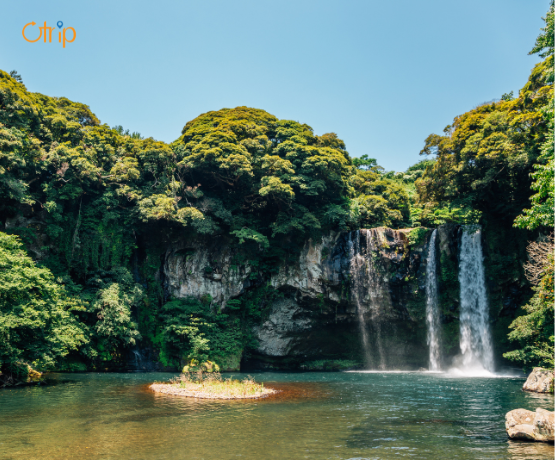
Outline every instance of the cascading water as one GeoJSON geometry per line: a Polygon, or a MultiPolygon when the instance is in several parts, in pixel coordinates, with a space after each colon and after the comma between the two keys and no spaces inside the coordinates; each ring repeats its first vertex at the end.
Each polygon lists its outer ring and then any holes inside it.
{"type": "Polygon", "coordinates": [[[132,350],[135,360],[135,364],[137,368],[140,368],[142,364],[142,358],[140,352],[139,352],[136,350],[132,350]]]}
{"type": "Polygon", "coordinates": [[[364,363],[365,367],[372,367],[372,359],[369,346],[369,340],[364,317],[364,312],[360,300],[361,276],[366,260],[360,253],[360,231],[355,231],[355,240],[353,241],[351,232],[349,233],[348,242],[350,261],[350,265],[349,269],[352,282],[352,287],[351,292],[356,305],[359,326],[363,348],[364,358],[364,363]]]}
{"type": "Polygon", "coordinates": [[[370,369],[376,368],[370,347],[375,346],[379,359],[377,368],[386,369],[385,355],[382,338],[382,326],[384,307],[390,304],[389,293],[384,278],[376,266],[374,258],[375,253],[379,252],[379,235],[374,229],[369,230],[360,230],[349,233],[348,242],[350,261],[349,269],[351,281],[351,294],[357,309],[358,319],[364,353],[365,366],[370,369]],[[370,314],[370,322],[372,337],[371,343],[364,315],[366,308],[370,314]],[[365,238],[366,246],[360,244],[365,238]]]}
{"type": "Polygon", "coordinates": [[[380,360],[379,365],[380,369],[386,369],[385,355],[383,346],[381,326],[381,319],[380,317],[382,306],[385,300],[379,297],[384,297],[385,290],[383,278],[378,271],[375,265],[373,255],[377,248],[378,235],[373,233],[370,228],[366,232],[366,255],[368,262],[367,279],[370,302],[372,324],[375,332],[377,348],[380,360]]]}
{"type": "Polygon", "coordinates": [[[429,244],[426,272],[426,312],[427,334],[427,342],[429,349],[429,370],[437,372],[440,368],[440,357],[439,334],[440,323],[438,302],[437,283],[436,245],[437,229],[432,232],[429,244]]]}
{"type": "Polygon", "coordinates": [[[489,326],[489,310],[485,285],[484,269],[481,242],[481,229],[476,226],[464,226],[462,233],[459,276],[460,288],[460,345],[462,356],[462,367],[467,370],[486,370],[493,373],[494,368],[492,342],[489,326]]]}

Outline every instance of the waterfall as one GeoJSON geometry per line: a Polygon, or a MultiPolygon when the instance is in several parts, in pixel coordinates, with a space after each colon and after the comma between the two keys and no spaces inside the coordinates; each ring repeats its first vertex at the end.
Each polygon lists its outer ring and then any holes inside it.
{"type": "Polygon", "coordinates": [[[460,285],[460,345],[462,356],[462,364],[464,369],[484,369],[490,372],[494,370],[491,336],[489,326],[489,308],[487,300],[481,242],[481,229],[476,226],[464,226],[462,233],[459,279],[460,285]]]}
{"type": "Polygon", "coordinates": [[[427,342],[429,349],[429,370],[437,372],[440,368],[439,328],[440,324],[437,287],[436,243],[437,229],[431,234],[428,250],[428,255],[426,271],[426,312],[427,334],[427,342]]]}
{"type": "Polygon", "coordinates": [[[355,233],[355,241],[352,240],[352,232],[349,232],[348,243],[350,259],[350,264],[349,269],[351,280],[351,292],[356,305],[359,326],[363,348],[364,358],[364,363],[365,367],[372,367],[372,359],[369,346],[368,332],[367,331],[364,316],[364,312],[362,307],[360,298],[361,278],[361,272],[363,272],[366,261],[364,257],[360,253],[360,232],[358,229],[355,233]]]}
{"type": "Polygon", "coordinates": [[[373,357],[371,351],[371,346],[375,345],[379,358],[378,369],[386,369],[385,355],[382,338],[382,330],[381,325],[383,308],[389,298],[389,293],[383,276],[379,273],[374,260],[375,252],[378,252],[378,245],[379,241],[375,242],[379,235],[373,233],[373,230],[359,230],[349,233],[348,239],[349,257],[350,255],[349,271],[351,282],[351,290],[352,298],[356,306],[359,326],[364,353],[364,366],[370,369],[375,369],[373,357]],[[371,344],[364,314],[367,309],[370,314],[370,322],[372,337],[372,344],[371,344]],[[365,237],[366,245],[360,243],[365,237]]]}
{"type": "Polygon", "coordinates": [[[389,301],[388,292],[386,296],[386,286],[384,286],[384,279],[378,271],[373,256],[374,252],[378,250],[379,235],[371,229],[366,230],[366,231],[366,256],[368,260],[367,265],[367,280],[370,303],[372,324],[374,329],[376,339],[376,343],[380,361],[379,365],[380,369],[386,369],[385,355],[383,346],[381,324],[381,319],[380,317],[383,305],[386,301],[386,297],[389,301]]]}
{"type": "Polygon", "coordinates": [[[136,350],[132,350],[135,360],[135,367],[136,365],[137,369],[141,369],[140,368],[142,364],[142,358],[140,352],[136,350]]]}

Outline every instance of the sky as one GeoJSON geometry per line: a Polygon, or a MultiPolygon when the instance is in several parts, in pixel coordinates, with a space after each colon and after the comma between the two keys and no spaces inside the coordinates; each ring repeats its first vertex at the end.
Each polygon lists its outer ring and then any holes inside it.
{"type": "Polygon", "coordinates": [[[378,0],[300,0],[108,1],[83,2],[48,0],[2,2],[2,26],[0,30],[0,70],[17,70],[29,91],[66,98],[87,104],[103,123],[119,126],[168,143],[178,138],[186,122],[207,111],[243,106],[261,108],[281,119],[291,119],[310,125],[318,135],[333,131],[344,141],[351,156],[369,155],[387,170],[402,171],[423,158],[418,155],[428,134],[439,133],[458,115],[511,91],[518,93],[539,57],[528,55],[543,24],[550,0],[378,0]],[[26,23],[38,23],[25,30],[29,40],[38,37],[38,25],[56,27],[51,43],[25,41],[21,32],[26,23]],[[76,30],[76,39],[64,47],[58,41],[57,21],[76,30]]]}

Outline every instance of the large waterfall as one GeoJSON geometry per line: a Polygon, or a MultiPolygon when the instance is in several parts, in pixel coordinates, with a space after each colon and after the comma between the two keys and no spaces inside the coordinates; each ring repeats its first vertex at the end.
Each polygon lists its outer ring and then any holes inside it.
{"type": "Polygon", "coordinates": [[[372,359],[369,346],[369,341],[364,316],[364,311],[361,304],[360,291],[364,284],[361,276],[365,271],[366,260],[360,253],[360,231],[356,231],[354,241],[350,232],[348,242],[350,257],[350,265],[349,270],[351,278],[351,292],[356,305],[364,356],[364,364],[367,368],[372,365],[372,359]]]}
{"type": "Polygon", "coordinates": [[[492,343],[489,325],[489,309],[487,299],[481,241],[481,229],[476,226],[464,226],[462,233],[459,279],[460,285],[460,345],[462,356],[462,365],[465,370],[486,370],[490,372],[494,370],[492,343]]]}
{"type": "Polygon", "coordinates": [[[379,246],[380,240],[379,233],[374,229],[365,229],[366,243],[367,273],[366,280],[368,288],[368,292],[371,315],[371,320],[375,337],[375,342],[379,357],[379,368],[383,370],[386,369],[386,364],[382,336],[382,317],[384,310],[388,305],[389,295],[388,290],[383,277],[376,265],[375,253],[379,251],[379,246]]]}
{"type": "Polygon", "coordinates": [[[429,349],[429,370],[437,372],[440,368],[440,356],[439,333],[440,323],[438,302],[437,281],[436,244],[437,230],[434,230],[430,238],[426,271],[426,312],[427,334],[427,342],[429,349]]]}
{"type": "Polygon", "coordinates": [[[349,269],[351,281],[351,293],[356,307],[364,354],[364,367],[372,369],[376,367],[371,349],[373,343],[380,359],[376,366],[381,369],[386,369],[384,348],[382,343],[381,318],[386,290],[384,286],[383,276],[378,272],[373,256],[378,247],[377,235],[371,230],[359,230],[349,233],[348,242],[350,257],[350,265],[349,269]],[[371,344],[365,317],[365,306],[368,311],[373,340],[371,344]],[[360,244],[365,238],[366,245],[360,244]]]}

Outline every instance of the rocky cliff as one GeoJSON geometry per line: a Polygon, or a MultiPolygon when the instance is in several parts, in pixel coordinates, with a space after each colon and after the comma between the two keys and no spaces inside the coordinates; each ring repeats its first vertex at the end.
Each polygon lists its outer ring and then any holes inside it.
{"type": "MultiPolygon", "coordinates": [[[[427,365],[427,355],[425,321],[425,271],[428,242],[432,230],[418,229],[393,230],[381,227],[344,233],[332,233],[318,241],[308,240],[294,263],[283,263],[266,278],[258,274],[255,264],[240,257],[240,248],[233,248],[220,242],[185,241],[171,247],[166,252],[163,274],[167,291],[170,296],[181,298],[190,296],[212,301],[212,308],[225,310],[227,302],[262,284],[272,285],[281,295],[273,301],[265,318],[253,329],[260,345],[245,363],[268,368],[293,368],[314,360],[346,359],[361,362],[362,353],[358,320],[361,316],[368,331],[371,365],[392,368],[416,368],[427,365]]],[[[440,240],[444,252],[452,249],[453,229],[444,228],[440,240]]]]}

